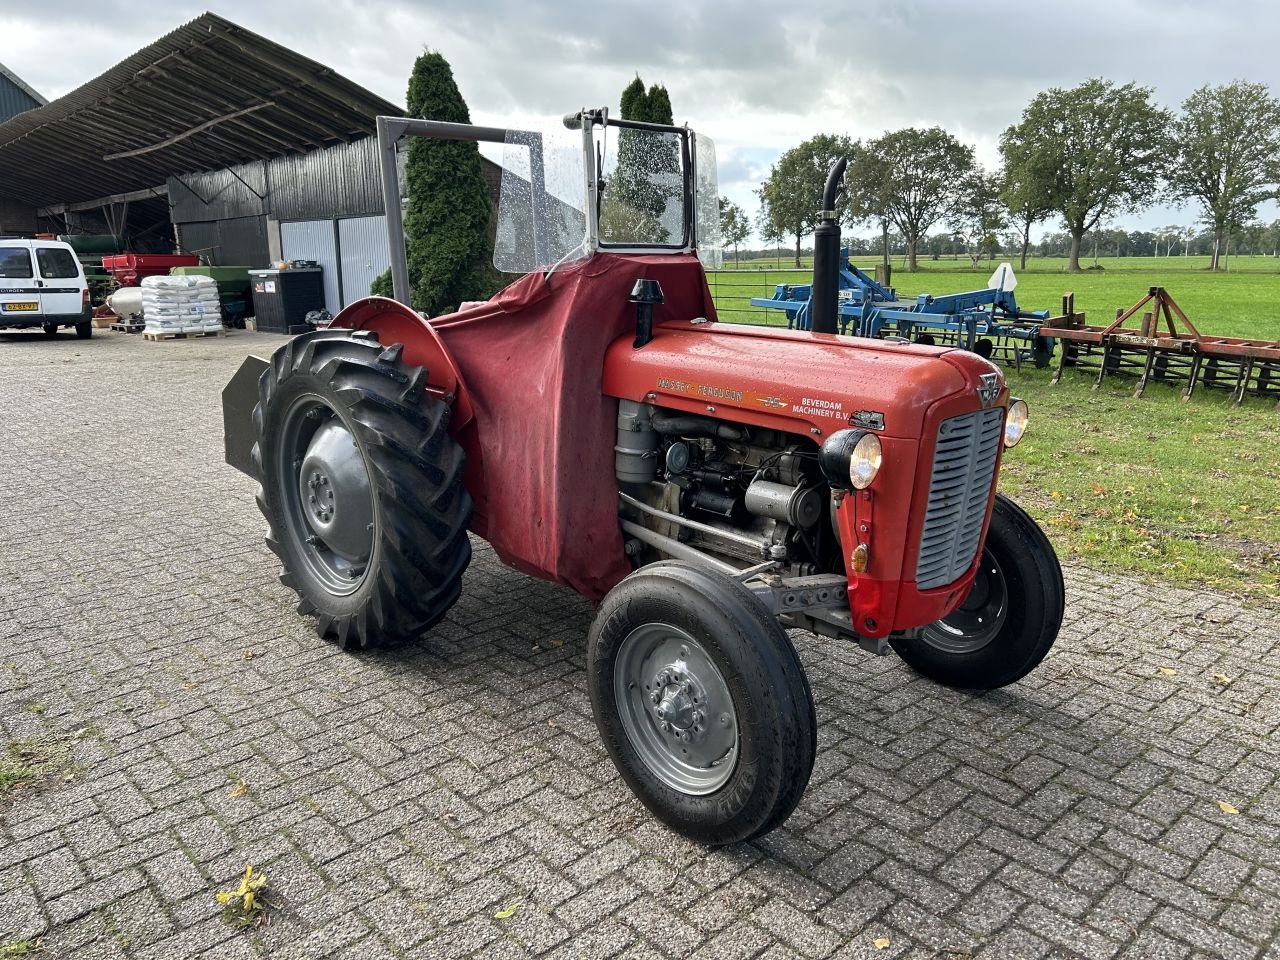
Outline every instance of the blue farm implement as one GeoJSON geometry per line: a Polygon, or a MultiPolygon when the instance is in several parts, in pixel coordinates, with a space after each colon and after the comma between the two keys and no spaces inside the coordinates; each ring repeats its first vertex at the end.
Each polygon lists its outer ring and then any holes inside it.
{"type": "MultiPolygon", "coordinates": [[[[847,251],[841,250],[838,313],[841,333],[865,337],[895,337],[915,342],[931,344],[955,343],[988,358],[995,357],[1020,368],[1023,360],[1030,360],[1038,367],[1047,366],[1054,350],[1052,338],[1041,334],[1041,327],[1051,319],[1047,311],[1025,311],[1018,307],[1013,290],[1016,282],[1010,265],[999,266],[986,289],[939,296],[922,294],[913,299],[900,299],[895,289],[881,284],[847,260],[847,251]]],[[[751,305],[785,312],[789,328],[811,329],[810,308],[812,284],[777,284],[773,297],[751,298],[751,305]]]]}

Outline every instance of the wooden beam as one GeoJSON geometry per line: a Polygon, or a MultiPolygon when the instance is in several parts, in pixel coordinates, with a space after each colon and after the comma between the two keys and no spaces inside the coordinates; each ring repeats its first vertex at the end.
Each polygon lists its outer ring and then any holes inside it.
{"type": "Polygon", "coordinates": [[[161,186],[107,196],[87,201],[51,205],[38,208],[37,215],[43,217],[59,215],[69,212],[78,212],[94,209],[111,204],[145,200],[155,197],[168,197],[167,184],[161,186]]]}
{"type": "Polygon", "coordinates": [[[225,121],[261,110],[275,105],[273,101],[269,101],[255,105],[212,119],[152,145],[123,152],[106,155],[101,159],[108,161],[137,156],[152,152],[170,146],[198,133],[225,121]]]}

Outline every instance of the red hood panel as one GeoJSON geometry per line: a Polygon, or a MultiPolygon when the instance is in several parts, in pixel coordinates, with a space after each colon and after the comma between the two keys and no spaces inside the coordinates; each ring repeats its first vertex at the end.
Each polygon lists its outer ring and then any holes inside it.
{"type": "Polygon", "coordinates": [[[691,410],[714,407],[718,416],[731,416],[729,409],[743,410],[750,422],[820,437],[863,420],[857,415],[883,415],[884,435],[918,439],[929,407],[937,401],[977,387],[980,375],[998,369],[978,356],[960,350],[732,324],[683,322],[659,324],[652,342],[636,350],[629,335],[614,341],[607,353],[603,388],[610,395],[691,410]]]}

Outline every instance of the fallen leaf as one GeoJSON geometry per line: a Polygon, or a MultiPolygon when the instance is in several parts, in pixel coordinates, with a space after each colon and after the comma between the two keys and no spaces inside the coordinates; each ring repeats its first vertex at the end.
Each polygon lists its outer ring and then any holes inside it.
{"type": "Polygon", "coordinates": [[[495,919],[507,919],[513,916],[522,904],[518,900],[497,911],[494,915],[495,919]]]}
{"type": "Polygon", "coordinates": [[[1224,801],[1218,801],[1218,806],[1223,813],[1231,815],[1237,815],[1240,811],[1235,806],[1228,802],[1224,801]]]}
{"type": "Polygon", "coordinates": [[[1213,675],[1214,681],[1221,685],[1227,686],[1233,682],[1233,678],[1225,674],[1219,673],[1213,675]]]}
{"type": "Polygon", "coordinates": [[[239,780],[234,787],[230,790],[228,795],[233,798],[242,796],[247,794],[249,788],[243,780],[239,780]]]}
{"type": "Polygon", "coordinates": [[[243,652],[243,656],[245,660],[253,659],[261,655],[260,653],[250,648],[245,648],[243,652]]]}
{"type": "Polygon", "coordinates": [[[1164,666],[1158,668],[1159,673],[1166,676],[1171,676],[1176,675],[1177,672],[1176,669],[1164,666]]]}
{"type": "Polygon", "coordinates": [[[880,937],[873,940],[873,946],[878,950],[883,950],[889,948],[891,944],[891,940],[886,937],[880,937]]]}

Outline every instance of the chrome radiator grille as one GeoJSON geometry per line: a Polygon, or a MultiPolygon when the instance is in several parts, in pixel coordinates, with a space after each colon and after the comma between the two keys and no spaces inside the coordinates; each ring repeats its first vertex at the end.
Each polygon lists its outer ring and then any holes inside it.
{"type": "Polygon", "coordinates": [[[992,483],[1003,430],[1004,408],[998,407],[944,420],[939,427],[925,516],[916,568],[916,584],[919,589],[941,587],[952,583],[965,573],[975,557],[992,483]]]}

